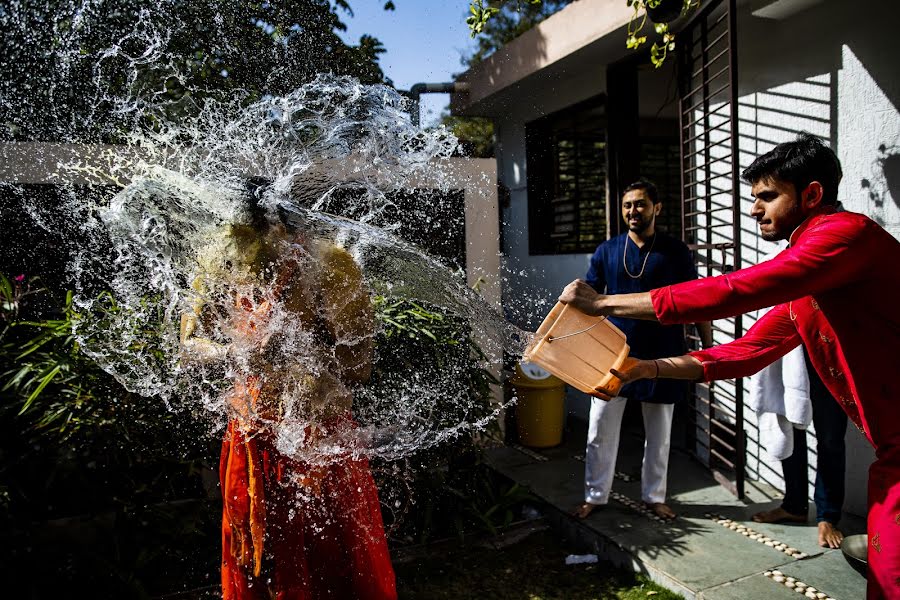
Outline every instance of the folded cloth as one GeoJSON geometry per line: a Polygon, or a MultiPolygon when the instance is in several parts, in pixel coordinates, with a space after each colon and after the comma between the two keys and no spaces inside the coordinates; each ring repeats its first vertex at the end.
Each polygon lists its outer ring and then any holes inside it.
{"type": "MultiPolygon", "coordinates": [[[[806,429],[812,421],[812,412],[809,380],[803,348],[799,346],[779,360],[766,367],[749,379],[747,406],[757,413],[759,433],[759,441],[769,455],[778,461],[787,458],[793,453],[793,428],[806,429]]],[[[775,251],[767,255],[763,260],[769,260],[784,249],[784,245],[780,245],[775,251]]],[[[762,316],[764,309],[756,317],[762,316]]]]}

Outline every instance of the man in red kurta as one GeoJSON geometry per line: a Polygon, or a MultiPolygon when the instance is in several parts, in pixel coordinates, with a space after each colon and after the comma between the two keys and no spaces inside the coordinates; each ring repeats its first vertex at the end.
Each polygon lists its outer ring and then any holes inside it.
{"type": "Polygon", "coordinates": [[[813,136],[804,135],[761,156],[743,174],[755,198],[751,214],[758,221],[762,237],[770,241],[788,238],[790,246],[771,261],[724,275],[683,283],[641,294],[599,296],[581,280],[568,285],[559,299],[589,313],[659,320],[663,324],[696,322],[723,318],[774,305],[743,337],[731,343],[669,359],[630,362],[619,376],[625,381],[657,377],[713,380],[749,376],[804,343],[817,372],[851,419],[875,447],[877,459],[869,471],[868,505],[869,566],[868,599],[900,599],[900,410],[900,383],[895,372],[900,362],[900,242],[864,215],[839,210],[836,191],[841,177],[840,163],[834,153],[813,136]]]}

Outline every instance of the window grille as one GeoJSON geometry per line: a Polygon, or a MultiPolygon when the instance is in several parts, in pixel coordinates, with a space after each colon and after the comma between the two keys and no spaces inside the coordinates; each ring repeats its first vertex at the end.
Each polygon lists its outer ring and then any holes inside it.
{"type": "Polygon", "coordinates": [[[526,143],[529,215],[529,246],[531,255],[548,254],[591,253],[607,238],[607,152],[605,102],[601,97],[530,123],[526,127],[526,143]]]}

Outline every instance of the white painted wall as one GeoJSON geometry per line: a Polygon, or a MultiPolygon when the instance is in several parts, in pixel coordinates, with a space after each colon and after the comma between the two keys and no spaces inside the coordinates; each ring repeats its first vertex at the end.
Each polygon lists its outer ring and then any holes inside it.
{"type": "MultiPolygon", "coordinates": [[[[846,209],[868,215],[900,238],[900,77],[892,57],[891,8],[880,6],[862,12],[851,0],[831,0],[782,21],[764,20],[741,14],[738,27],[740,95],[739,105],[740,161],[742,168],[777,143],[794,138],[795,132],[806,131],[824,137],[836,151],[843,165],[844,176],[838,194],[846,209]]],[[[866,511],[866,482],[868,465],[874,460],[874,453],[865,438],[850,424],[847,435],[847,496],[844,510],[863,516],[866,511]]],[[[747,467],[749,476],[783,488],[780,465],[759,448],[755,416],[747,413],[747,467]]],[[[742,256],[744,265],[754,264],[768,252],[770,246],[755,235],[744,234],[742,256]]],[[[749,187],[745,185],[741,189],[744,232],[756,231],[755,223],[747,216],[750,206],[749,187]]],[[[810,498],[815,474],[815,452],[814,431],[809,432],[810,498]]],[[[744,327],[751,326],[754,316],[746,316],[744,327]]]]}
{"type": "Polygon", "coordinates": [[[506,110],[496,121],[498,180],[510,190],[510,204],[502,212],[504,235],[504,269],[507,274],[503,294],[503,304],[508,318],[516,325],[534,331],[556,300],[563,287],[572,280],[585,274],[588,267],[590,254],[554,255],[529,255],[528,240],[528,218],[525,129],[527,123],[605,92],[605,71],[601,68],[594,72],[581,74],[552,82],[506,110]]]}

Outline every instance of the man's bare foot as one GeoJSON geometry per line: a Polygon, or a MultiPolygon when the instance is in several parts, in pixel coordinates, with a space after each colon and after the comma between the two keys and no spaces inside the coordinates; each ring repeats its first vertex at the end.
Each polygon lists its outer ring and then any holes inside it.
{"type": "Polygon", "coordinates": [[[752,521],[759,523],[779,523],[786,522],[807,523],[807,515],[799,515],[790,513],[779,507],[776,508],[768,511],[764,511],[757,513],[752,516],[752,521]]]}
{"type": "Polygon", "coordinates": [[[834,549],[839,548],[844,537],[841,531],[837,529],[834,525],[826,521],[822,521],[818,523],[818,542],[821,547],[830,548],[834,549]]]}
{"type": "Polygon", "coordinates": [[[653,503],[645,502],[645,504],[656,516],[667,520],[671,520],[676,518],[674,511],[664,503],[653,503]]]}
{"type": "Polygon", "coordinates": [[[592,512],[600,506],[599,505],[586,502],[576,507],[572,512],[573,515],[580,519],[584,519],[588,517],[592,512]]]}

